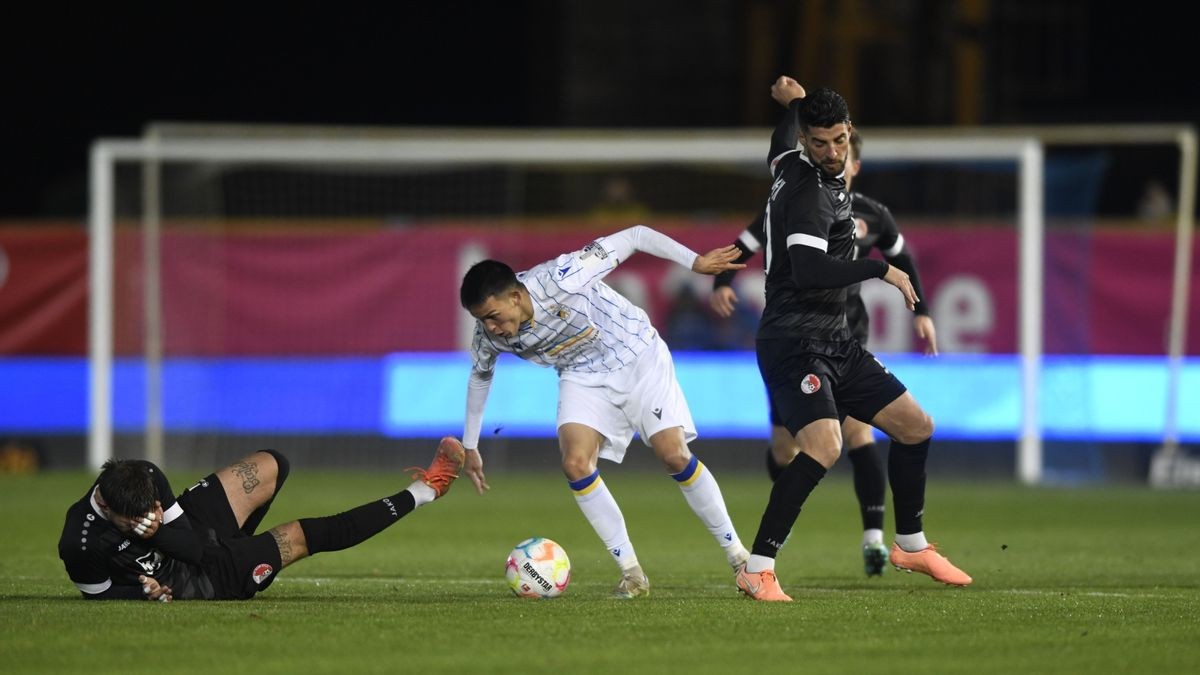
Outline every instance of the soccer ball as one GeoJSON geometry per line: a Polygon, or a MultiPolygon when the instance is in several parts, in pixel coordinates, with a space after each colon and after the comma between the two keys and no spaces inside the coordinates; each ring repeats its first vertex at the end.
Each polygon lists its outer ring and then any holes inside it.
{"type": "Polygon", "coordinates": [[[518,544],[509,555],[506,562],[505,575],[512,592],[518,597],[541,598],[551,598],[559,596],[568,586],[570,579],[570,562],[564,549],[557,543],[547,538],[533,537],[518,544]]]}

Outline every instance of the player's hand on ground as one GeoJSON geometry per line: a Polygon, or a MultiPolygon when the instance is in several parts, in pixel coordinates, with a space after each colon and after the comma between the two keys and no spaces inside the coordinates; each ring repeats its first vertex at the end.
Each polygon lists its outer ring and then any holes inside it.
{"type": "Polygon", "coordinates": [[[936,356],[938,353],[936,334],[934,323],[931,317],[926,315],[916,315],[914,318],[914,328],[917,335],[925,341],[925,346],[924,353],[928,356],[936,356]]]}
{"type": "Polygon", "coordinates": [[[771,97],[786,108],[794,99],[803,98],[807,95],[805,89],[793,78],[786,76],[780,76],[771,87],[771,97]]]}
{"type": "Polygon", "coordinates": [[[173,598],[172,591],[170,587],[162,585],[154,578],[139,574],[138,578],[143,587],[143,591],[148,600],[163,602],[171,602],[173,598]]]}
{"type": "Polygon", "coordinates": [[[482,495],[484,491],[491,489],[484,476],[482,459],[478,449],[467,449],[465,454],[464,471],[476,488],[478,494],[482,495]]]}
{"type": "Polygon", "coordinates": [[[893,265],[889,265],[888,271],[883,278],[884,281],[898,288],[904,297],[907,309],[913,311],[918,300],[908,274],[893,265]]]}
{"type": "Polygon", "coordinates": [[[733,314],[735,306],[738,301],[737,296],[732,287],[726,286],[722,286],[715,289],[710,297],[710,305],[714,312],[722,317],[727,318],[733,314]]]}
{"type": "Polygon", "coordinates": [[[715,249],[696,258],[692,265],[692,271],[703,274],[714,275],[727,271],[744,269],[746,265],[732,262],[742,255],[740,249],[735,245],[730,245],[715,249]]]}

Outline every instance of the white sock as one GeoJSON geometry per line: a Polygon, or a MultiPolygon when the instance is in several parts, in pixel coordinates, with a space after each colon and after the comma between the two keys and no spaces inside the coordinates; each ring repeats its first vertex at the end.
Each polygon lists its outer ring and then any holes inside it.
{"type": "Polygon", "coordinates": [[[883,544],[883,533],[882,529],[866,529],[863,533],[862,543],[864,547],[871,544],[883,544]]]}
{"type": "Polygon", "coordinates": [[[895,538],[896,544],[902,549],[907,552],[913,553],[921,551],[929,547],[924,532],[922,531],[914,534],[897,534],[895,538]]]}
{"type": "Polygon", "coordinates": [[[581,480],[569,482],[576,501],[586,518],[602,541],[614,560],[623,571],[636,567],[638,563],[634,549],[629,539],[624,519],[619,507],[597,471],[581,480]]]}
{"type": "Polygon", "coordinates": [[[751,554],[746,565],[746,571],[750,573],[759,573],[768,570],[774,570],[775,566],[775,559],[759,555],[751,554]]]}
{"type": "Polygon", "coordinates": [[[413,495],[415,504],[414,509],[431,502],[435,500],[437,496],[436,492],[433,488],[421,481],[415,481],[406,489],[413,495]]]}
{"type": "Polygon", "coordinates": [[[710,471],[693,456],[692,460],[683,472],[671,475],[677,481],[687,503],[723,549],[730,564],[741,561],[745,556],[746,550],[740,541],[729,516],[718,483],[710,471]]]}

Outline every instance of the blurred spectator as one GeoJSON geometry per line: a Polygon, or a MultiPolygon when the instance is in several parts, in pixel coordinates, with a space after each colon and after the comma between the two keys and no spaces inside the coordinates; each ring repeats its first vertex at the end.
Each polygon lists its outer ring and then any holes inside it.
{"type": "Polygon", "coordinates": [[[695,290],[688,284],[680,284],[672,300],[666,324],[666,340],[673,351],[705,351],[717,349],[713,328],[713,321],[695,290]]]}
{"type": "Polygon", "coordinates": [[[636,198],[632,183],[624,176],[611,176],[604,184],[600,200],[592,209],[590,216],[595,221],[622,225],[645,224],[650,214],[650,209],[636,198]]]}
{"type": "Polygon", "coordinates": [[[1159,180],[1153,179],[1146,183],[1137,205],[1137,214],[1139,218],[1154,220],[1166,219],[1172,216],[1174,212],[1173,200],[1167,188],[1159,180]]]}

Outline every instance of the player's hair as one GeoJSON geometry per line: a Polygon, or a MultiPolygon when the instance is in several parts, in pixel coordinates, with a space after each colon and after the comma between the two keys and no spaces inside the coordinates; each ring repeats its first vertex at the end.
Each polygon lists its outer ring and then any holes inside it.
{"type": "Polygon", "coordinates": [[[153,510],[155,505],[156,491],[149,463],[132,460],[110,459],[103,464],[101,472],[97,481],[101,495],[108,508],[120,515],[131,517],[139,516],[153,510]]]}
{"type": "Polygon", "coordinates": [[[478,262],[470,268],[464,276],[460,290],[460,301],[463,307],[469,309],[483,303],[490,296],[503,294],[515,286],[518,282],[514,271],[505,263],[491,259],[478,262]]]}
{"type": "Polygon", "coordinates": [[[811,127],[829,128],[842,123],[851,124],[848,107],[843,97],[835,91],[826,87],[822,87],[807,95],[799,106],[799,118],[802,129],[806,134],[811,127]]]}
{"type": "Polygon", "coordinates": [[[863,142],[862,136],[861,135],[856,128],[852,128],[849,139],[849,143],[852,151],[854,161],[861,161],[861,153],[863,142]]]}

